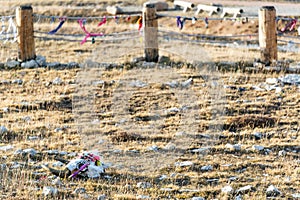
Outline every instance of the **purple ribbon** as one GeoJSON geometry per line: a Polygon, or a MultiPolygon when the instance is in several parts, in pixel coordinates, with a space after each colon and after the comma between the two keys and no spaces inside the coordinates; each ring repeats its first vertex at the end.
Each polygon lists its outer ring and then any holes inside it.
{"type": "Polygon", "coordinates": [[[50,34],[54,34],[62,27],[66,20],[65,19],[61,19],[61,20],[58,26],[54,29],[47,33],[50,34]]]}

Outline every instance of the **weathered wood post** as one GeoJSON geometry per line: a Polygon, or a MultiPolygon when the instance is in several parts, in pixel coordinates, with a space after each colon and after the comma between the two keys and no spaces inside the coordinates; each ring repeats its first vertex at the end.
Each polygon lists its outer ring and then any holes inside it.
{"type": "Polygon", "coordinates": [[[22,61],[30,60],[35,58],[36,55],[35,50],[34,34],[33,23],[33,10],[31,6],[21,6],[16,9],[16,21],[18,32],[18,38],[19,52],[18,59],[22,61]]]}
{"type": "Polygon", "coordinates": [[[145,60],[148,62],[158,62],[158,56],[159,58],[158,51],[158,22],[156,14],[156,8],[154,3],[150,3],[148,2],[144,4],[143,12],[143,16],[144,34],[144,46],[145,60]]]}
{"type": "Polygon", "coordinates": [[[277,52],[277,45],[276,24],[276,11],[274,7],[272,6],[265,6],[260,8],[259,13],[259,42],[261,54],[261,61],[266,64],[269,64],[273,62],[271,61],[277,60],[278,57],[277,52]]]}

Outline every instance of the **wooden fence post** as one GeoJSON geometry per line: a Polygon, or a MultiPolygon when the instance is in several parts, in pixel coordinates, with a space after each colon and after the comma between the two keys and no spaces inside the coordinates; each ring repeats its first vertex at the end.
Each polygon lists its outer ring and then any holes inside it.
{"type": "Polygon", "coordinates": [[[149,2],[144,4],[143,13],[144,36],[144,44],[145,60],[148,62],[158,62],[158,56],[159,58],[158,51],[158,22],[156,14],[156,9],[155,4],[149,2]]]}
{"type": "Polygon", "coordinates": [[[265,6],[260,8],[259,13],[259,42],[261,54],[261,61],[266,64],[269,64],[273,62],[271,61],[277,60],[278,57],[277,52],[277,45],[276,24],[276,11],[274,7],[272,6],[265,6]]]}
{"type": "Polygon", "coordinates": [[[18,40],[19,50],[18,59],[22,61],[26,61],[29,60],[34,59],[36,55],[35,52],[34,31],[33,26],[33,10],[31,6],[21,6],[16,9],[16,21],[18,32],[18,40]]]}

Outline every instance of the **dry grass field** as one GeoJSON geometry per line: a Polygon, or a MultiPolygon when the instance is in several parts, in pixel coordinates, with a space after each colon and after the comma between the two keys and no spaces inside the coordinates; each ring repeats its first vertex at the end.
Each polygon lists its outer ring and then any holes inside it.
{"type": "MultiPolygon", "coordinates": [[[[107,42],[96,40],[94,45],[90,41],[80,46],[81,37],[75,42],[60,40],[35,38],[37,55],[45,56],[48,62],[58,62],[62,63],[77,62],[83,66],[70,68],[0,69],[0,199],[201,199],[264,199],[268,198],[289,199],[296,199],[300,197],[299,119],[300,103],[300,88],[298,84],[285,84],[279,78],[286,76],[286,72],[275,72],[245,71],[243,64],[259,58],[259,51],[254,49],[241,48],[186,42],[184,37],[178,36],[180,40],[162,41],[160,54],[171,58],[158,64],[140,62],[131,63],[132,58],[144,55],[139,33],[134,33],[135,39],[107,42]],[[56,155],[69,160],[84,150],[95,150],[99,152],[105,164],[109,165],[103,177],[94,180],[64,179],[59,180],[41,167],[42,164],[57,164],[56,155]],[[57,190],[54,195],[44,195],[48,186],[57,190]],[[230,69],[224,70],[218,67],[218,63],[227,63],[230,69]],[[266,192],[271,185],[277,188],[280,192],[266,192]],[[232,63],[240,63],[236,69],[231,68],[232,63]],[[233,189],[225,191],[229,186],[233,189]]],[[[35,13],[52,16],[70,16],[79,17],[108,15],[104,10],[105,6],[118,4],[122,6],[140,6],[145,1],[95,1],[91,0],[70,1],[5,0],[0,2],[5,9],[0,11],[0,15],[13,15],[16,7],[24,3],[32,4],[35,13]]],[[[244,24],[237,21],[211,21],[207,29],[202,21],[192,24],[189,20],[181,32],[176,26],[175,19],[161,18],[159,24],[161,30],[188,34],[233,35],[258,33],[258,23],[255,18],[244,24]]],[[[136,21],[139,17],[133,17],[129,20],[121,19],[117,23],[112,19],[102,27],[96,29],[97,20],[89,20],[87,24],[91,31],[102,31],[107,35],[119,32],[137,30],[136,21]]],[[[0,63],[17,56],[17,43],[0,43],[0,63]]],[[[35,32],[47,32],[56,27],[58,22],[50,24],[50,19],[35,19],[35,32]]],[[[82,34],[77,22],[69,20],[58,33],[65,34],[82,34]]],[[[279,60],[291,60],[295,63],[299,62],[299,54],[292,51],[279,51],[279,60]]],[[[247,43],[253,43],[258,38],[254,36],[243,40],[254,40],[247,43]]],[[[175,11],[172,15],[183,14],[175,11]]],[[[284,26],[283,22],[279,22],[279,26],[284,26]]],[[[290,35],[297,35],[294,31],[290,35]]]]}

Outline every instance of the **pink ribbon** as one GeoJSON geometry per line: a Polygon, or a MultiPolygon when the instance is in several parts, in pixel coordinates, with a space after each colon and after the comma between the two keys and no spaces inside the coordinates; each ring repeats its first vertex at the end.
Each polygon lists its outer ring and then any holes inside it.
{"type": "Polygon", "coordinates": [[[100,23],[99,21],[98,27],[101,26],[107,22],[106,16],[105,15],[100,23]]]}
{"type": "Polygon", "coordinates": [[[78,20],[78,22],[81,28],[85,33],[86,35],[84,39],[80,42],[81,45],[85,43],[89,37],[93,37],[102,36],[105,34],[101,33],[92,33],[88,32],[83,24],[83,20],[78,20]]]}

